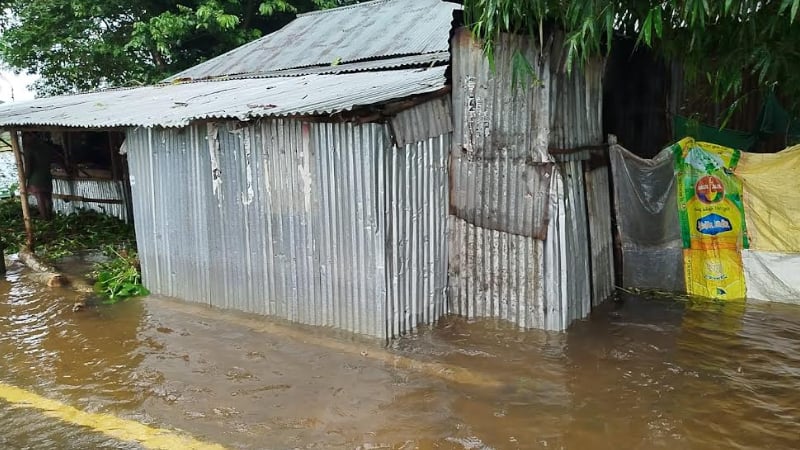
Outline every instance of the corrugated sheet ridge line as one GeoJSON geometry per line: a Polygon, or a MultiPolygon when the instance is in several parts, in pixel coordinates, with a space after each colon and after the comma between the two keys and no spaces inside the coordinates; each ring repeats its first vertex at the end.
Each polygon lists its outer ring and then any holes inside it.
{"type": "Polygon", "coordinates": [[[543,315],[537,327],[542,329],[559,331],[565,329],[566,313],[566,297],[569,289],[566,284],[567,268],[566,254],[562,249],[566,242],[566,217],[567,213],[564,202],[565,194],[565,181],[563,172],[560,168],[554,172],[549,192],[549,215],[547,237],[543,243],[544,249],[540,265],[538,270],[541,274],[543,291],[540,297],[542,302],[537,306],[542,310],[543,315]]]}
{"type": "Polygon", "coordinates": [[[591,285],[589,235],[583,166],[582,161],[571,161],[563,163],[565,183],[566,232],[567,236],[566,245],[560,250],[565,254],[567,262],[564,283],[568,289],[566,295],[567,307],[564,311],[566,314],[563,329],[575,320],[586,317],[591,311],[592,298],[591,285]]]}
{"type": "MultiPolygon", "coordinates": [[[[336,65],[325,64],[289,69],[234,74],[224,77],[230,79],[247,79],[295,77],[310,75],[344,74],[356,72],[374,71],[416,67],[421,68],[449,63],[449,51],[420,54],[397,56],[385,59],[372,60],[336,65]]],[[[200,79],[191,81],[183,81],[187,83],[200,82],[205,82],[200,79]]]]}

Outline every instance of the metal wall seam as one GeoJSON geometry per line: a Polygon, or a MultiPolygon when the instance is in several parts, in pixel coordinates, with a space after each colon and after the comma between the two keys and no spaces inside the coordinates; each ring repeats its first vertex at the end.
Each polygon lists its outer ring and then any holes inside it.
{"type": "Polygon", "coordinates": [[[543,261],[541,270],[542,274],[544,294],[542,328],[549,330],[561,330],[565,328],[566,313],[567,283],[567,263],[564,248],[566,241],[566,209],[564,200],[565,196],[565,178],[560,168],[554,171],[550,191],[550,207],[547,237],[544,243],[543,261]]]}
{"type": "Polygon", "coordinates": [[[589,217],[592,278],[592,306],[598,305],[612,294],[615,288],[614,284],[615,278],[614,268],[610,192],[609,177],[609,167],[604,166],[597,168],[586,173],[586,187],[587,209],[589,217]]]}

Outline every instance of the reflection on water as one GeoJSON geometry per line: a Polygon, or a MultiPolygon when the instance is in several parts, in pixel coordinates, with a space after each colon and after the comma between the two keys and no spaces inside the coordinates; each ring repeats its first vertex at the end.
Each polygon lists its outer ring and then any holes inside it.
{"type": "MultiPolygon", "coordinates": [[[[0,350],[4,355],[0,379],[91,411],[103,411],[159,425],[175,426],[233,448],[270,448],[635,449],[799,449],[800,445],[800,307],[775,304],[681,304],[630,297],[604,306],[565,333],[525,332],[489,321],[469,322],[453,317],[432,328],[396,342],[387,351],[418,360],[465,368],[498,381],[490,385],[463,385],[432,374],[393,368],[367,355],[380,349],[348,354],[246,329],[236,322],[201,319],[176,308],[163,309],[161,300],[138,301],[72,313],[75,294],[26,282],[19,267],[13,265],[5,281],[0,281],[0,350]]],[[[85,430],[73,428],[0,404],[0,448],[120,448],[85,430]]]]}

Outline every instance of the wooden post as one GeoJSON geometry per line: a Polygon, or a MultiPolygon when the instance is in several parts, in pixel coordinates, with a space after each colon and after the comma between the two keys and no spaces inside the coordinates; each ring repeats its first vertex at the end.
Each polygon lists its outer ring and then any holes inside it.
{"type": "Polygon", "coordinates": [[[32,253],[34,247],[33,230],[28,199],[28,193],[26,183],[25,171],[22,154],[20,149],[18,131],[15,129],[10,130],[11,138],[11,144],[16,160],[22,209],[26,234],[26,250],[32,253]]]}

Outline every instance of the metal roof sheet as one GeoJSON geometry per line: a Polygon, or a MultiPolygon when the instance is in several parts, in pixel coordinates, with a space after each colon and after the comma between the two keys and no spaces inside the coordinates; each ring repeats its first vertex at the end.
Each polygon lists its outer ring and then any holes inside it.
{"type": "Polygon", "coordinates": [[[282,29],[179,73],[168,79],[188,78],[195,79],[317,66],[329,66],[336,61],[342,64],[373,59],[370,64],[372,69],[386,68],[380,59],[395,56],[448,52],[449,37],[453,13],[460,5],[438,0],[378,0],[359,4],[300,15],[282,29]]]}
{"type": "Polygon", "coordinates": [[[356,106],[375,104],[395,99],[432,92],[445,86],[445,66],[428,69],[411,69],[329,75],[317,74],[294,77],[236,79],[159,85],[44,98],[20,103],[0,105],[0,127],[23,126],[57,126],[91,128],[142,126],[182,127],[195,120],[231,118],[242,120],[267,116],[320,115],[349,110],[356,106]]]}

